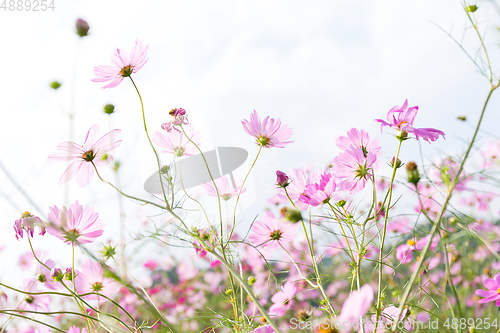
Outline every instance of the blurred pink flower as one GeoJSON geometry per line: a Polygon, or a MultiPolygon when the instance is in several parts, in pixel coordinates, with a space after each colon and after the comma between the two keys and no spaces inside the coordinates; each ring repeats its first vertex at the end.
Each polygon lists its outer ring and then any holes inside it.
{"type": "Polygon", "coordinates": [[[14,225],[15,235],[17,240],[22,238],[25,230],[28,238],[33,238],[34,234],[34,229],[36,225],[39,229],[39,235],[44,235],[46,231],[42,221],[39,217],[35,216],[30,213],[26,211],[22,214],[21,218],[15,221],[14,225]]]}
{"type": "MultiPolygon", "coordinates": [[[[346,322],[349,323],[354,323],[359,322],[360,318],[366,315],[372,303],[374,296],[374,291],[371,285],[366,284],[358,290],[352,292],[344,303],[341,310],[340,317],[339,315],[338,320],[342,324],[346,322]]],[[[346,325],[342,325],[344,332],[346,325]]]]}
{"type": "Polygon", "coordinates": [[[373,174],[373,168],[378,156],[371,152],[369,152],[365,155],[363,151],[360,147],[351,145],[350,147],[339,154],[334,160],[334,165],[335,175],[337,178],[346,179],[340,184],[340,188],[345,191],[348,191],[353,194],[357,193],[365,187],[366,182],[372,178],[373,174]]]}
{"type": "MultiPolygon", "coordinates": [[[[400,264],[405,264],[411,262],[413,257],[412,256],[412,251],[419,251],[423,250],[424,246],[428,242],[430,235],[416,241],[413,239],[409,239],[406,244],[401,245],[396,248],[396,258],[402,263],[400,264]]],[[[439,242],[434,239],[431,243],[430,250],[432,251],[436,249],[439,242]]]]}
{"type": "MultiPolygon", "coordinates": [[[[81,272],[77,275],[75,279],[75,283],[78,293],[82,294],[94,292],[98,292],[107,296],[112,296],[120,290],[120,284],[110,278],[104,276],[104,270],[101,264],[93,262],[90,260],[86,260],[82,266],[81,272]]],[[[94,295],[89,295],[85,297],[90,299],[94,299],[98,296],[94,295]]]]}
{"type": "Polygon", "coordinates": [[[398,135],[405,139],[407,133],[413,133],[417,140],[421,137],[428,142],[437,140],[440,135],[444,137],[445,136],[444,132],[431,128],[415,128],[413,125],[418,110],[418,106],[408,108],[408,103],[406,99],[402,107],[397,106],[393,107],[387,114],[387,122],[381,119],[374,120],[381,123],[381,131],[384,127],[388,126],[395,129],[399,132],[398,135]]]}
{"type": "Polygon", "coordinates": [[[283,286],[283,290],[278,292],[272,296],[271,300],[273,303],[269,310],[269,314],[281,317],[285,314],[287,310],[289,310],[292,304],[292,301],[298,290],[296,286],[292,283],[288,282],[283,286]]]}
{"type": "Polygon", "coordinates": [[[269,323],[268,325],[262,326],[250,332],[251,333],[275,333],[275,331],[269,323]]]}
{"type": "Polygon", "coordinates": [[[475,294],[479,296],[484,298],[479,301],[480,304],[495,301],[495,305],[500,307],[500,273],[497,273],[493,279],[488,278],[483,281],[484,286],[489,290],[484,290],[482,289],[476,290],[475,294]]]}
{"type": "Polygon", "coordinates": [[[158,264],[155,260],[151,259],[147,261],[146,261],[143,266],[148,269],[151,270],[156,270],[154,269],[158,268],[158,264]]]}
{"type": "MultiPolygon", "coordinates": [[[[211,181],[204,184],[202,186],[209,196],[217,197],[217,191],[218,189],[218,192],[222,199],[226,201],[230,199],[234,196],[237,196],[240,190],[240,187],[234,188],[229,183],[228,179],[224,175],[214,180],[217,187],[216,191],[216,189],[214,185],[211,181]]],[[[244,193],[246,190],[244,187],[240,193],[244,193]]]]}
{"type": "Polygon", "coordinates": [[[312,206],[317,206],[321,204],[326,204],[332,197],[336,189],[336,185],[335,178],[329,173],[326,172],[322,175],[319,183],[309,184],[306,187],[303,193],[300,195],[299,200],[303,202],[312,206]]]}
{"type": "Polygon", "coordinates": [[[94,82],[110,82],[103,86],[102,89],[115,87],[121,83],[124,77],[128,77],[137,72],[145,65],[148,59],[146,58],[149,47],[149,45],[144,48],[143,43],[137,39],[135,44],[130,53],[130,57],[123,53],[122,53],[120,49],[116,49],[115,53],[111,56],[111,61],[113,65],[94,66],[94,73],[96,77],[91,80],[94,82]]]}
{"type": "Polygon", "coordinates": [[[73,326],[66,332],[69,333],[84,333],[88,332],[87,328],[84,328],[80,330],[81,329],[75,326],[73,326]]]}
{"type": "Polygon", "coordinates": [[[270,249],[274,249],[279,248],[282,243],[287,243],[293,240],[296,236],[298,226],[297,224],[285,223],[278,220],[272,212],[266,211],[263,220],[264,222],[257,221],[252,225],[251,230],[253,233],[250,237],[254,243],[258,246],[268,247],[270,249]]]}
{"type": "Polygon", "coordinates": [[[407,233],[413,230],[413,226],[411,224],[411,220],[404,216],[391,221],[387,226],[387,231],[391,231],[396,233],[400,233],[402,234],[407,233]]]}
{"type": "MultiPolygon", "coordinates": [[[[21,309],[35,311],[49,311],[49,305],[51,301],[51,296],[44,294],[36,294],[34,295],[25,295],[25,296],[20,307],[21,309]]],[[[37,292],[36,285],[36,280],[30,279],[26,279],[24,282],[24,291],[36,293],[37,292]]]]}
{"type": "Polygon", "coordinates": [[[499,166],[498,165],[500,156],[500,140],[496,140],[498,141],[492,141],[488,143],[487,147],[481,150],[482,153],[484,158],[483,167],[484,168],[489,168],[495,165],[499,166]]]}
{"type": "Polygon", "coordinates": [[[49,208],[48,219],[53,225],[52,225],[47,228],[49,233],[50,234],[64,241],[68,244],[73,244],[73,246],[94,242],[97,238],[103,234],[104,230],[104,224],[99,219],[98,213],[94,212],[94,207],[84,207],[77,202],[70,205],[69,208],[64,207],[60,209],[56,206],[49,208]]]}
{"type": "Polygon", "coordinates": [[[186,134],[186,135],[181,131],[173,130],[175,131],[166,132],[166,134],[157,131],[153,134],[152,138],[153,142],[161,148],[163,153],[168,153],[173,154],[177,157],[186,156],[190,156],[198,153],[198,148],[190,141],[192,141],[198,146],[200,146],[200,133],[194,130],[193,126],[184,126],[183,128],[186,134]]]}
{"type": "Polygon", "coordinates": [[[56,148],[60,153],[53,154],[48,157],[48,162],[65,161],[72,161],[70,165],[63,174],[59,181],[59,185],[63,184],[75,177],[81,188],[89,184],[94,174],[94,166],[101,166],[108,165],[114,158],[107,153],[120,145],[121,141],[114,141],[122,130],[116,129],[111,131],[97,140],[99,129],[98,124],[94,124],[89,130],[82,146],[69,141],[64,142],[56,148]]]}
{"type": "Polygon", "coordinates": [[[198,274],[199,270],[196,266],[195,266],[189,261],[184,260],[178,264],[176,268],[176,272],[178,276],[180,281],[185,281],[193,279],[198,274]]]}
{"type": "Polygon", "coordinates": [[[255,138],[258,145],[265,148],[277,147],[278,148],[284,148],[288,144],[294,141],[286,141],[292,136],[292,129],[286,125],[281,125],[281,119],[276,120],[267,116],[262,122],[259,115],[255,110],[250,116],[250,120],[243,120],[242,122],[245,132],[255,138]]]}
{"type": "Polygon", "coordinates": [[[43,285],[48,288],[54,290],[58,288],[59,284],[53,280],[53,279],[51,275],[51,270],[55,267],[55,263],[53,260],[49,259],[45,261],[43,266],[41,263],[36,262],[36,267],[35,271],[36,275],[36,280],[37,280],[39,284],[43,285]],[[48,269],[44,266],[48,266],[51,269],[48,269]]]}

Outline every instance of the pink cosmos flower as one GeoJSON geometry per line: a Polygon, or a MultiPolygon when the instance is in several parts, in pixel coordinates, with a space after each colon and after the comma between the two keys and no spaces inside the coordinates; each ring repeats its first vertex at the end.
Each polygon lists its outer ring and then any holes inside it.
{"type": "MultiPolygon", "coordinates": [[[[102,266],[98,263],[93,262],[90,260],[86,260],[82,266],[81,272],[76,276],[75,281],[76,288],[79,294],[83,294],[93,292],[98,292],[107,296],[112,296],[120,290],[120,284],[110,278],[104,276],[104,270],[102,266]]],[[[89,295],[85,298],[94,299],[97,297],[96,295],[89,295]]]]}
{"type": "MultiPolygon", "coordinates": [[[[290,177],[290,183],[286,189],[288,194],[290,198],[294,202],[298,209],[303,210],[307,209],[308,205],[300,200],[300,197],[305,190],[308,184],[319,183],[321,178],[321,172],[317,170],[310,172],[306,172],[301,169],[291,169],[289,173],[290,177]]],[[[277,196],[284,202],[290,202],[286,194],[284,189],[278,188],[277,196]]]]}
{"type": "Polygon", "coordinates": [[[408,133],[413,133],[417,140],[421,137],[428,142],[437,140],[440,135],[444,137],[445,136],[444,132],[431,128],[418,128],[412,127],[419,108],[416,106],[408,108],[408,103],[406,99],[402,107],[397,106],[393,107],[387,114],[387,122],[381,119],[374,120],[381,123],[381,131],[384,127],[388,126],[397,130],[398,132],[398,136],[402,138],[406,138],[408,133]]]}
{"type": "MultiPolygon", "coordinates": [[[[214,185],[211,181],[204,184],[202,186],[209,196],[217,197],[217,191],[222,198],[222,199],[226,201],[230,199],[234,196],[237,196],[240,190],[240,187],[234,188],[229,183],[228,179],[224,175],[214,180],[217,187],[216,191],[216,189],[214,185]]],[[[242,193],[246,192],[246,188],[243,188],[241,192],[242,193]]]]}
{"type": "Polygon", "coordinates": [[[242,122],[245,132],[255,138],[258,145],[262,147],[269,148],[274,147],[283,148],[288,144],[294,141],[286,141],[292,136],[292,129],[286,125],[281,126],[281,119],[276,120],[267,116],[262,122],[259,115],[255,110],[250,116],[250,120],[243,120],[242,122]]]}
{"type": "Polygon", "coordinates": [[[66,141],[59,145],[57,149],[60,153],[53,154],[48,157],[48,162],[63,161],[73,161],[63,174],[59,181],[59,186],[75,177],[81,188],[89,184],[94,174],[94,168],[93,164],[97,166],[101,166],[108,165],[114,158],[107,153],[120,145],[121,141],[114,141],[122,130],[116,129],[111,131],[97,140],[99,129],[98,124],[94,124],[89,130],[82,146],[72,142],[66,141]]]}
{"type": "Polygon", "coordinates": [[[272,212],[267,211],[264,216],[263,220],[264,222],[257,221],[252,225],[251,230],[254,233],[250,236],[254,243],[260,246],[261,245],[270,249],[274,249],[279,248],[282,243],[287,243],[293,240],[296,236],[298,224],[284,223],[278,220],[272,212]]]}
{"type": "Polygon", "coordinates": [[[475,192],[471,195],[471,197],[467,199],[465,198],[461,198],[461,200],[460,200],[462,204],[476,207],[479,211],[483,211],[484,212],[488,211],[491,201],[495,198],[496,194],[492,193],[486,193],[482,194],[475,192]]]}
{"type": "Polygon", "coordinates": [[[96,77],[91,80],[94,82],[110,82],[103,86],[102,89],[115,87],[121,83],[124,77],[128,77],[137,72],[146,64],[148,58],[146,58],[149,47],[149,45],[144,48],[143,43],[137,39],[134,47],[130,53],[130,57],[123,53],[122,53],[120,49],[116,49],[115,53],[111,56],[111,61],[113,65],[94,66],[94,73],[96,77]]]}
{"type": "Polygon", "coordinates": [[[35,216],[30,213],[26,211],[22,214],[21,218],[15,221],[14,225],[15,235],[17,240],[22,238],[25,230],[28,238],[33,238],[34,234],[34,229],[36,225],[39,229],[39,235],[43,236],[46,232],[46,230],[41,219],[39,217],[35,216]]]}
{"type": "Polygon", "coordinates": [[[66,332],[69,333],[86,333],[88,332],[87,328],[84,328],[80,330],[81,329],[75,326],[73,326],[66,332]]]}
{"type": "MultiPolygon", "coordinates": [[[[411,262],[413,257],[412,256],[412,251],[421,251],[424,247],[428,240],[430,236],[425,237],[416,241],[413,239],[409,239],[406,244],[401,245],[396,248],[396,258],[402,263],[400,264],[405,264],[411,262]]],[[[434,239],[431,243],[430,250],[432,251],[436,249],[439,242],[434,239]]]]}
{"type": "Polygon", "coordinates": [[[360,318],[366,315],[373,301],[374,295],[374,291],[371,285],[366,284],[358,290],[352,292],[348,298],[344,303],[342,307],[340,315],[337,320],[341,323],[342,331],[350,331],[345,329],[347,325],[344,325],[345,322],[352,324],[359,323],[360,318]]]}
{"type": "Polygon", "coordinates": [[[51,270],[55,267],[55,263],[53,260],[49,259],[43,263],[51,269],[48,269],[43,265],[37,262],[35,273],[36,273],[36,279],[38,283],[43,285],[48,288],[54,290],[58,288],[59,284],[53,280],[52,276],[51,275],[51,270]]]}
{"type": "Polygon", "coordinates": [[[275,333],[275,332],[271,325],[269,323],[268,325],[262,326],[250,332],[251,333],[275,333]]]}
{"type": "MultiPolygon", "coordinates": [[[[49,311],[49,305],[51,301],[51,296],[44,294],[38,295],[26,295],[20,307],[25,310],[36,311],[40,310],[43,311],[49,311]]],[[[31,279],[24,280],[24,290],[30,292],[37,292],[36,285],[36,281],[31,279]]]]}
{"type": "Polygon", "coordinates": [[[158,264],[155,260],[151,259],[147,261],[142,265],[146,268],[150,270],[154,270],[158,268],[158,264]]]}
{"type": "Polygon", "coordinates": [[[51,329],[49,327],[45,326],[41,326],[37,328],[36,328],[34,332],[35,333],[51,333],[51,329]]]}
{"type": "Polygon", "coordinates": [[[153,134],[152,138],[153,142],[161,148],[163,153],[170,153],[177,157],[186,156],[190,156],[198,153],[198,148],[188,139],[190,139],[198,146],[200,146],[200,133],[194,130],[193,126],[184,126],[183,128],[186,134],[186,135],[181,131],[176,130],[166,131],[166,134],[157,131],[153,134]]]}
{"type": "Polygon", "coordinates": [[[336,184],[335,179],[330,173],[325,172],[321,177],[320,183],[311,184],[307,184],[305,191],[300,195],[299,200],[312,206],[317,206],[328,202],[332,196],[336,188],[336,184]]]}
{"type": "MultiPolygon", "coordinates": [[[[378,155],[381,149],[381,147],[378,139],[375,139],[370,142],[370,138],[368,133],[364,129],[359,130],[355,128],[351,128],[347,133],[347,137],[345,136],[341,136],[336,139],[336,146],[343,150],[347,150],[352,145],[361,148],[365,156],[367,156],[368,152],[372,152],[374,155],[378,155]]],[[[374,167],[377,167],[379,163],[376,161],[374,167]]]]}
{"type": "MultiPolygon", "coordinates": [[[[397,316],[399,312],[399,309],[395,306],[389,306],[382,311],[380,318],[383,322],[379,322],[376,333],[382,333],[386,332],[386,327],[388,330],[391,326],[394,320],[397,316]]],[[[401,313],[398,321],[402,321],[406,316],[408,309],[409,308],[405,308],[401,313]]],[[[373,326],[375,326],[376,320],[376,315],[373,315],[372,318],[373,326]]]]}
{"type": "Polygon", "coordinates": [[[494,141],[496,142],[491,141],[493,142],[489,142],[487,147],[486,148],[481,150],[482,153],[484,158],[483,167],[484,168],[489,168],[493,166],[498,164],[500,160],[500,141],[494,141]]]}
{"type": "Polygon", "coordinates": [[[377,159],[376,155],[370,151],[365,155],[363,151],[360,147],[351,145],[350,147],[339,154],[334,160],[334,165],[335,175],[337,178],[346,179],[340,184],[340,188],[353,194],[357,193],[365,187],[366,181],[373,177],[373,168],[377,159]]]}
{"type": "Polygon", "coordinates": [[[94,212],[94,207],[84,207],[77,202],[70,205],[69,208],[64,207],[60,209],[56,206],[49,208],[48,219],[53,225],[47,228],[49,233],[50,234],[74,246],[78,244],[84,244],[93,242],[104,233],[104,225],[99,219],[98,212],[94,212]]]}
{"type": "Polygon", "coordinates": [[[270,307],[269,312],[271,315],[275,315],[281,317],[285,314],[287,310],[289,310],[292,304],[292,301],[298,290],[294,284],[287,282],[284,286],[282,291],[277,292],[271,299],[274,304],[270,307]]]}
{"type": "Polygon", "coordinates": [[[488,278],[483,281],[484,286],[489,290],[484,290],[482,289],[476,290],[475,294],[479,296],[484,298],[479,301],[480,304],[485,303],[491,302],[495,301],[495,306],[500,306],[500,273],[497,273],[492,280],[488,278]]]}
{"type": "Polygon", "coordinates": [[[404,216],[394,220],[387,225],[387,231],[391,231],[396,233],[400,233],[402,234],[410,232],[414,228],[412,227],[410,219],[404,216]]]}
{"type": "MultiPolygon", "coordinates": [[[[443,184],[449,187],[455,181],[456,175],[460,167],[460,163],[452,158],[448,157],[438,162],[432,172],[433,176],[437,180],[436,183],[443,184]]],[[[460,174],[459,179],[454,189],[460,191],[466,189],[466,183],[470,180],[466,176],[463,169],[460,174]]]]}

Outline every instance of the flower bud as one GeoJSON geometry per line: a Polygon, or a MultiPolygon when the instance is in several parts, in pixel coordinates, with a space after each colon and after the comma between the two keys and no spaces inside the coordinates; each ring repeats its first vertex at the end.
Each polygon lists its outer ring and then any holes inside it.
{"type": "Polygon", "coordinates": [[[290,183],[289,177],[283,172],[282,172],[278,170],[276,171],[277,179],[276,185],[279,187],[283,188],[287,187],[290,183]]]}
{"type": "Polygon", "coordinates": [[[409,162],[406,167],[407,171],[408,182],[412,183],[413,184],[416,186],[420,179],[419,171],[415,162],[409,162]]]}
{"type": "Polygon", "coordinates": [[[468,6],[465,8],[466,12],[470,12],[471,13],[475,12],[478,8],[478,6],[476,5],[470,5],[472,6],[468,6]]]}
{"type": "Polygon", "coordinates": [[[229,288],[225,290],[225,294],[228,295],[232,295],[233,291],[233,290],[229,288]]]}
{"type": "Polygon", "coordinates": [[[71,267],[67,267],[65,270],[64,275],[64,279],[70,281],[72,281],[73,278],[72,269],[71,267]]]}
{"type": "Polygon", "coordinates": [[[57,268],[53,268],[50,273],[52,278],[56,281],[58,282],[63,280],[64,276],[61,269],[57,268]]]}
{"type": "Polygon", "coordinates": [[[303,219],[300,211],[295,209],[292,209],[285,207],[284,206],[281,210],[281,214],[289,221],[295,223],[303,219]]]}
{"type": "Polygon", "coordinates": [[[81,37],[87,36],[88,34],[89,26],[87,22],[81,19],[78,19],[76,23],[76,33],[81,37]]]}
{"type": "Polygon", "coordinates": [[[462,121],[466,121],[466,117],[464,116],[458,116],[457,119],[462,121]]]}
{"type": "Polygon", "coordinates": [[[106,259],[108,259],[115,256],[113,255],[116,255],[116,247],[114,247],[110,244],[108,246],[104,246],[104,247],[101,251],[101,255],[106,259]]]}
{"type": "Polygon", "coordinates": [[[402,163],[400,159],[398,157],[397,161],[395,161],[395,157],[393,157],[390,162],[390,166],[394,168],[395,167],[397,169],[401,167],[402,165],[402,163]]]}
{"type": "Polygon", "coordinates": [[[115,110],[115,106],[112,104],[106,104],[104,107],[104,113],[108,114],[112,114],[114,111],[115,110]]]}
{"type": "Polygon", "coordinates": [[[57,90],[61,85],[62,84],[57,81],[53,81],[50,85],[51,88],[55,90],[57,90]]]}
{"type": "Polygon", "coordinates": [[[337,206],[342,207],[344,207],[346,203],[346,200],[341,200],[337,202],[337,206]]]}
{"type": "Polygon", "coordinates": [[[41,283],[45,283],[46,281],[46,276],[44,274],[40,273],[38,273],[36,277],[37,280],[41,283]]]}
{"type": "Polygon", "coordinates": [[[256,277],[252,276],[248,277],[247,281],[249,285],[253,285],[256,281],[256,277]]]}

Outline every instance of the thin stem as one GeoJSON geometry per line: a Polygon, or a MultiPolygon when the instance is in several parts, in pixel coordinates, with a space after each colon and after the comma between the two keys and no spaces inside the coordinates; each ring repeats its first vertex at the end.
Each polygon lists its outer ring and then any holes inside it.
{"type": "Polygon", "coordinates": [[[158,169],[158,174],[161,187],[166,207],[168,208],[169,206],[164,187],[160,170],[161,170],[161,164],[160,159],[156,150],[150,138],[147,128],[145,116],[144,106],[142,98],[140,93],[134,81],[131,76],[129,76],[134,87],[139,97],[141,106],[143,122],[145,132],[148,140],[153,151],[154,152],[157,163],[158,169]]]}

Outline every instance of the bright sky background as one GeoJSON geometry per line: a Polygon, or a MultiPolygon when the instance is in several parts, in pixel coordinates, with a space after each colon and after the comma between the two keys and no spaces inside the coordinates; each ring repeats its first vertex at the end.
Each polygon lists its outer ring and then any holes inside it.
{"type": "MultiPolygon", "coordinates": [[[[293,143],[284,149],[264,150],[250,181],[248,205],[255,201],[240,218],[251,221],[272,194],[276,170],[316,163],[321,168],[338,154],[333,140],[351,127],[364,128],[381,140],[384,160],[395,154],[397,142],[389,133],[382,134],[373,119],[384,118],[388,110],[408,99],[411,106],[421,106],[415,126],[439,128],[448,135],[432,144],[422,143],[427,163],[444,153],[460,153],[465,141],[472,136],[472,125],[455,119],[464,114],[472,123],[476,121],[488,90],[487,83],[464,53],[437,25],[450,32],[475,58],[479,45],[472,31],[466,31],[467,19],[459,1],[444,0],[392,1],[190,1],[69,1],[55,0],[55,10],[44,12],[12,12],[0,10],[0,30],[2,74],[0,108],[3,119],[0,123],[0,161],[46,214],[49,206],[64,204],[64,188],[56,184],[65,168],[63,164],[46,165],[46,156],[56,152],[57,145],[69,138],[67,111],[72,108],[75,115],[74,141],[81,144],[89,127],[98,122],[102,135],[111,128],[122,128],[123,145],[112,154],[123,163],[121,176],[124,192],[147,197],[141,185],[155,169],[154,155],[149,149],[142,127],[139,101],[130,82],[125,81],[116,88],[100,90],[101,84],[91,82],[94,66],[107,64],[116,47],[129,53],[137,37],[150,45],[149,62],[134,78],[144,98],[149,129],[153,132],[170,117],[167,113],[171,108],[182,107],[192,114],[191,122],[204,131],[203,149],[208,150],[215,146],[234,146],[246,148],[253,159],[257,151],[251,137],[244,133],[240,122],[254,110],[278,119],[294,128],[293,143]],[[74,33],[77,18],[85,19],[90,26],[89,36],[81,39],[74,33]],[[116,104],[116,113],[110,117],[101,112],[106,103],[116,104]],[[59,80],[63,86],[55,92],[48,87],[52,80],[59,80]]],[[[0,266],[16,261],[11,255],[27,251],[27,243],[15,241],[12,224],[25,209],[39,214],[0,171],[0,246],[7,246],[0,254],[0,266]]],[[[118,219],[116,193],[95,178],[90,185],[82,189],[72,180],[68,200],[95,206],[109,227],[101,240],[116,239],[118,219]]],[[[494,65],[498,65],[499,11],[490,1],[479,1],[478,19],[490,50],[494,65]]],[[[494,95],[484,121],[485,131],[498,133],[500,99],[494,95]]],[[[125,200],[128,230],[140,230],[144,218],[137,206],[125,200]]],[[[36,238],[38,248],[51,247],[67,260],[69,248],[56,243],[55,237],[36,238]]],[[[414,140],[405,142],[400,160],[419,159],[419,144],[414,140]]],[[[114,181],[111,171],[103,171],[104,178],[114,181]]],[[[482,143],[488,139],[487,134],[481,134],[482,143]]],[[[243,177],[244,169],[236,176],[243,177]]]]}

